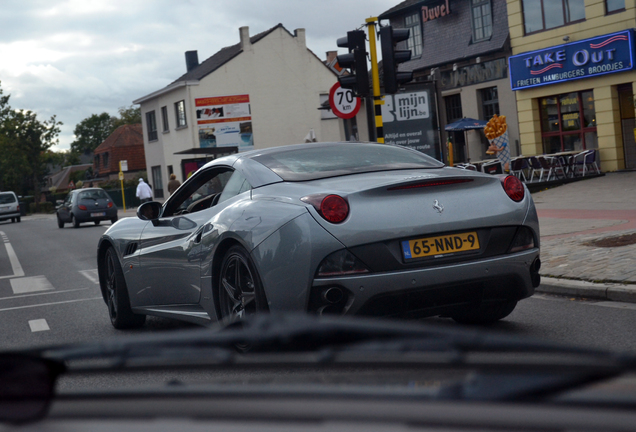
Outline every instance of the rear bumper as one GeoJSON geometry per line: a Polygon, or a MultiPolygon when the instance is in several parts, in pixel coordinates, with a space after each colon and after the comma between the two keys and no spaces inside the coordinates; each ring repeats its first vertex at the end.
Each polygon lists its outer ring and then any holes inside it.
{"type": "Polygon", "coordinates": [[[117,210],[115,207],[114,209],[100,210],[95,210],[91,212],[85,211],[79,212],[73,215],[79,222],[100,221],[104,221],[113,219],[113,218],[117,217],[117,210]],[[102,212],[105,214],[102,216],[91,216],[91,213],[95,214],[102,212]]]}
{"type": "Polygon", "coordinates": [[[315,311],[330,310],[323,292],[331,287],[339,287],[344,293],[340,308],[343,313],[376,316],[398,316],[405,315],[420,317],[444,314],[450,310],[470,304],[494,300],[519,300],[531,296],[539,283],[538,268],[532,268],[539,255],[539,249],[535,248],[527,251],[475,261],[412,270],[334,278],[318,279],[313,280],[309,309],[315,311]]]}
{"type": "Polygon", "coordinates": [[[20,211],[16,211],[14,212],[0,213],[0,220],[7,220],[7,219],[20,217],[21,215],[20,211]]]}

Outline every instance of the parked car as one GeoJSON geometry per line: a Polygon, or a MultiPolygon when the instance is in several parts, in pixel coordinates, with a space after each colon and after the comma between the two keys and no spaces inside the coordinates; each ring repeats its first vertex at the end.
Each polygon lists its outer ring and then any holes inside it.
{"type": "Polygon", "coordinates": [[[101,290],[115,328],[142,326],[146,315],[157,315],[205,324],[217,321],[231,321],[259,311],[305,311],[318,314],[347,314],[420,317],[445,314],[462,323],[491,323],[509,315],[519,300],[531,296],[539,283],[539,224],[533,200],[522,182],[514,176],[496,176],[448,167],[420,152],[402,147],[373,143],[315,143],[258,150],[216,159],[198,170],[163,205],[151,201],[138,207],[138,218],[127,218],[107,230],[98,244],[98,267],[101,290]]]}
{"type": "Polygon", "coordinates": [[[66,223],[71,223],[75,228],[79,227],[81,223],[92,222],[96,225],[105,220],[110,220],[112,224],[118,220],[117,211],[117,207],[107,193],[102,188],[86,188],[82,189],[72,190],[66,197],[63,203],[57,209],[57,222],[59,228],[63,228],[66,223]]]}
{"type": "Polygon", "coordinates": [[[19,203],[18,199],[15,193],[11,191],[7,191],[5,192],[0,192],[0,221],[11,219],[12,223],[17,221],[19,223],[21,220],[21,215],[19,203]]]}

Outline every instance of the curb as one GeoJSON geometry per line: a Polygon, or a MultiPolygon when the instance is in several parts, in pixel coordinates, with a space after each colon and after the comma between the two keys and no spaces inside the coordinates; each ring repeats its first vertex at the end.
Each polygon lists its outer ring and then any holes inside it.
{"type": "Polygon", "coordinates": [[[542,276],[541,281],[541,285],[535,289],[535,292],[593,299],[622,302],[631,303],[636,303],[636,285],[628,285],[612,283],[595,283],[584,281],[565,279],[552,278],[542,276]]]}

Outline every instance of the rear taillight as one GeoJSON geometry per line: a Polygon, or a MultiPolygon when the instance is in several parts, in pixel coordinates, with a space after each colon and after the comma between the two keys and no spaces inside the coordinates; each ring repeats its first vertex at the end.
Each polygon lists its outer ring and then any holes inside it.
{"type": "Polygon", "coordinates": [[[348,250],[344,249],[333,253],[326,257],[320,264],[315,277],[332,277],[357,274],[368,273],[369,271],[363,263],[348,250]]]}
{"type": "Polygon", "coordinates": [[[113,203],[112,202],[108,202],[108,203],[107,207],[110,208],[114,207],[113,206],[113,203]]]}
{"type": "Polygon", "coordinates": [[[20,211],[20,206],[18,205],[16,209],[18,211],[20,211]]]}
{"type": "Polygon", "coordinates": [[[349,206],[347,200],[339,195],[331,194],[316,194],[307,196],[301,198],[301,201],[311,204],[326,221],[333,223],[341,223],[348,217],[349,211],[349,206]]]}
{"type": "Polygon", "coordinates": [[[524,250],[531,249],[535,247],[534,236],[532,231],[529,227],[521,226],[517,231],[509,250],[510,253],[519,252],[524,250]]]}
{"type": "Polygon", "coordinates": [[[84,205],[80,204],[79,206],[78,204],[78,208],[81,210],[87,210],[87,207],[84,205]]]}
{"type": "Polygon", "coordinates": [[[515,175],[510,175],[501,178],[503,188],[506,193],[513,201],[518,202],[523,201],[525,194],[525,188],[523,183],[515,175]]]}

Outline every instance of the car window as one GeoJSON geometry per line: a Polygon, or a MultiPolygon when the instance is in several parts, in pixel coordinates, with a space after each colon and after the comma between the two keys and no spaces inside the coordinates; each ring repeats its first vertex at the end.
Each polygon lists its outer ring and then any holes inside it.
{"type": "Polygon", "coordinates": [[[227,184],[220,197],[218,202],[222,202],[226,200],[242,193],[251,189],[251,185],[249,183],[246,178],[237,171],[235,171],[232,175],[227,184]]]}
{"type": "Polygon", "coordinates": [[[16,196],[11,193],[3,193],[1,194],[0,195],[0,204],[7,204],[16,202],[16,196]]]}
{"type": "Polygon", "coordinates": [[[221,194],[232,176],[232,170],[228,168],[215,168],[202,171],[197,173],[186,182],[180,190],[173,195],[166,204],[163,215],[164,217],[198,211],[216,204],[217,200],[215,197],[221,194]]]}
{"type": "Polygon", "coordinates": [[[66,198],[64,203],[66,207],[67,206],[70,206],[72,202],[73,193],[69,193],[66,198]]]}
{"type": "Polygon", "coordinates": [[[79,193],[78,199],[81,200],[88,200],[107,199],[109,198],[107,194],[102,190],[91,190],[87,191],[83,191],[79,193]]]}

